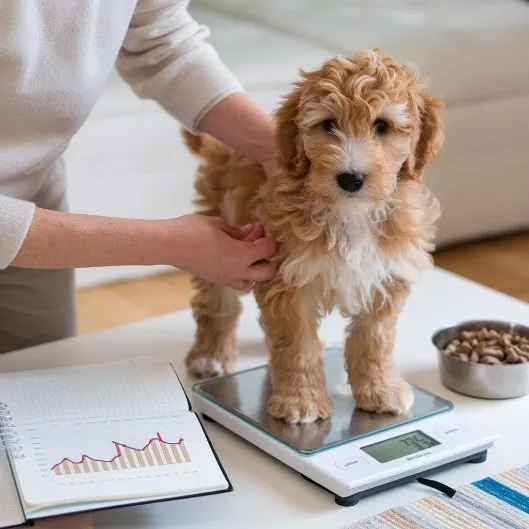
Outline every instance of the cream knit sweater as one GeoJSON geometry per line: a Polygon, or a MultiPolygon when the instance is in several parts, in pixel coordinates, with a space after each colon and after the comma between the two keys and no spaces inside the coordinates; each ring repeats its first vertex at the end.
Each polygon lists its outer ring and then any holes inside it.
{"type": "Polygon", "coordinates": [[[243,89],[207,41],[208,30],[192,19],[187,10],[189,0],[13,0],[4,4],[0,18],[0,269],[6,268],[19,251],[31,223],[35,208],[33,200],[46,183],[47,176],[91,111],[115,66],[139,97],[153,99],[190,130],[194,130],[206,112],[223,98],[243,89]]]}

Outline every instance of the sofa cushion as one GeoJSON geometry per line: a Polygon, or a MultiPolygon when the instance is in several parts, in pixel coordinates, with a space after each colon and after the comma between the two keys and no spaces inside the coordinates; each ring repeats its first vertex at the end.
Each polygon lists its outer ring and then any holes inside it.
{"type": "Polygon", "coordinates": [[[305,39],[279,32],[257,23],[249,22],[236,16],[227,15],[222,12],[222,1],[218,13],[215,6],[210,9],[202,8],[199,1],[191,3],[191,13],[198,22],[209,27],[211,32],[210,41],[215,47],[221,57],[247,89],[254,92],[259,90],[288,86],[296,77],[300,67],[316,67],[332,53],[332,48],[322,46],[305,39]]]}
{"type": "MultiPolygon", "coordinates": [[[[529,3],[521,0],[368,0],[196,0],[191,4],[198,7],[206,7],[246,22],[253,22],[335,52],[347,55],[362,47],[382,47],[398,59],[415,62],[424,75],[431,78],[436,92],[448,101],[487,97],[507,92],[529,90],[529,3]]],[[[251,37],[238,43],[247,54],[256,42],[251,37]]],[[[305,66],[305,61],[299,60],[299,66],[305,66]]]]}

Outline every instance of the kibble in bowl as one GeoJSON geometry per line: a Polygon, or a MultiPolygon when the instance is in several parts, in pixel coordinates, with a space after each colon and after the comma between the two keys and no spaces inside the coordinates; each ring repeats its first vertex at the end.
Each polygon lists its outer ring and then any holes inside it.
{"type": "Polygon", "coordinates": [[[470,321],[439,330],[433,335],[433,342],[438,351],[438,362],[442,381],[445,386],[457,392],[476,397],[494,399],[518,397],[529,393],[529,328],[501,321],[470,321]]]}
{"type": "Polygon", "coordinates": [[[506,331],[485,327],[478,330],[463,330],[443,348],[444,353],[465,362],[470,362],[494,365],[527,363],[529,360],[529,338],[518,334],[513,334],[506,331]]]}

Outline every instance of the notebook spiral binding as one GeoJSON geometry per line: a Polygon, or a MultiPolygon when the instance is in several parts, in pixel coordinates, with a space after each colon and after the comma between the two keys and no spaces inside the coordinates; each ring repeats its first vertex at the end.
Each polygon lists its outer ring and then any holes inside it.
{"type": "Polygon", "coordinates": [[[0,445],[6,449],[14,459],[25,459],[22,446],[10,412],[6,404],[0,402],[0,445]]]}

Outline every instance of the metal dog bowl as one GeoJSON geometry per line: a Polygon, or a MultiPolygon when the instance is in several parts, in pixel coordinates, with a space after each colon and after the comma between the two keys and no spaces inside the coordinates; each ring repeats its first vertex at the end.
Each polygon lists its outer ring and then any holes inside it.
{"type": "Polygon", "coordinates": [[[529,363],[493,365],[463,361],[445,354],[443,349],[462,331],[474,331],[487,328],[522,336],[529,338],[529,328],[521,325],[501,321],[483,320],[465,322],[438,330],[433,336],[432,340],[438,351],[438,362],[442,383],[448,388],[459,393],[475,397],[487,399],[505,399],[523,396],[529,393],[529,363]]]}

